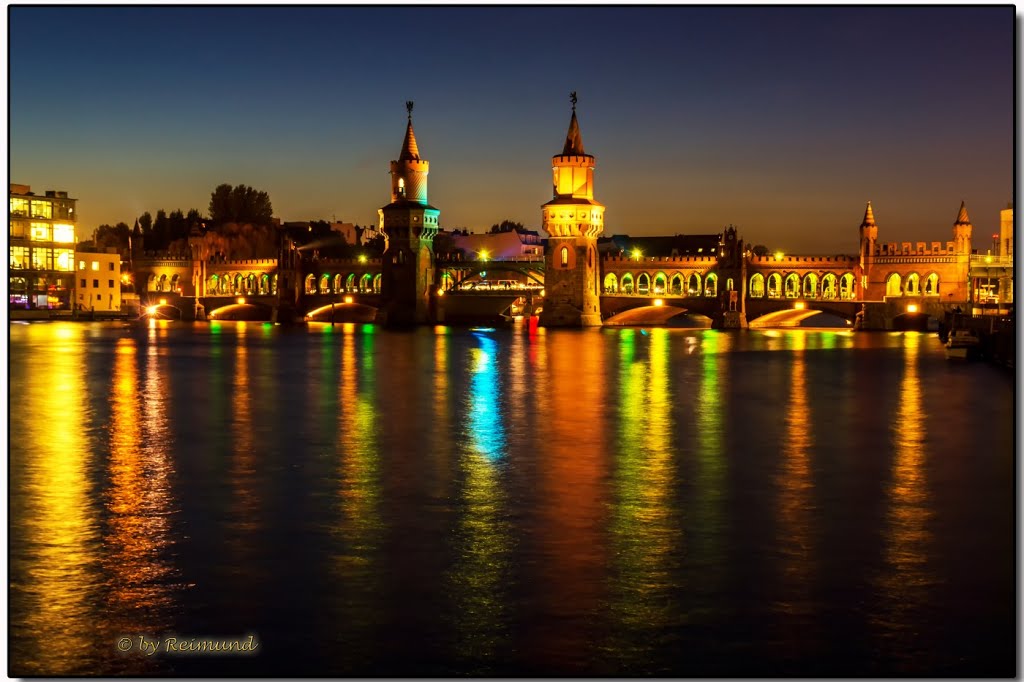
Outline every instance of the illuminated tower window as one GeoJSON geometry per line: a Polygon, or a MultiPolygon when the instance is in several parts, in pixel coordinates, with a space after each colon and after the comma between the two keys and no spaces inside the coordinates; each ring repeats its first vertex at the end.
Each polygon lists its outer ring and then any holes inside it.
{"type": "Polygon", "coordinates": [[[560,254],[560,261],[562,266],[565,267],[568,265],[568,251],[567,247],[562,247],[560,254]]]}
{"type": "Polygon", "coordinates": [[[398,180],[397,193],[399,197],[405,197],[405,185],[404,178],[399,178],[398,180]]]}

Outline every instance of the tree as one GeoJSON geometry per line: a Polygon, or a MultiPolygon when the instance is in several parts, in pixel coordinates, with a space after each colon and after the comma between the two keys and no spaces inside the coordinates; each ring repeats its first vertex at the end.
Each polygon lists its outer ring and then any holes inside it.
{"type": "Polygon", "coordinates": [[[128,240],[131,230],[127,224],[120,222],[115,226],[104,224],[99,226],[94,233],[93,246],[101,248],[107,248],[112,247],[117,249],[121,254],[127,254],[128,246],[128,240]]]}
{"type": "Polygon", "coordinates": [[[766,256],[769,252],[766,246],[760,244],[753,247],[752,250],[753,253],[758,256],[766,256]]]}
{"type": "Polygon", "coordinates": [[[239,223],[249,223],[262,225],[271,223],[273,211],[269,196],[266,192],[258,191],[246,185],[238,185],[234,187],[228,184],[221,184],[212,192],[209,208],[211,222],[218,224],[230,222],[239,223]]]}
{"type": "Polygon", "coordinates": [[[151,235],[153,224],[153,219],[150,213],[147,211],[138,218],[138,222],[143,236],[147,237],[151,235]]]}
{"type": "Polygon", "coordinates": [[[497,233],[514,232],[512,231],[520,232],[525,230],[524,226],[520,223],[505,219],[500,223],[492,225],[490,231],[493,234],[497,233]]]}

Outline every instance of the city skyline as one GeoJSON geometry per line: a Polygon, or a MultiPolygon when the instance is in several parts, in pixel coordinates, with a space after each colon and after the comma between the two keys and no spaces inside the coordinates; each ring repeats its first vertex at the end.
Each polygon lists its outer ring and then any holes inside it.
{"type": "Polygon", "coordinates": [[[85,239],[101,223],[130,222],[145,211],[207,209],[210,193],[218,183],[246,184],[269,193],[276,215],[285,221],[331,219],[370,225],[388,198],[388,161],[398,158],[405,122],[404,101],[415,100],[414,122],[422,156],[431,162],[430,201],[441,210],[441,227],[481,231],[506,218],[538,230],[542,204],[551,198],[550,158],[561,149],[570,115],[569,91],[579,92],[578,115],[586,152],[596,156],[595,198],[608,207],[604,236],[718,232],[733,223],[747,241],[795,252],[854,252],[865,203],[871,199],[883,241],[946,241],[963,199],[976,226],[974,247],[983,250],[1013,192],[1013,15],[1010,8],[929,8],[480,7],[196,7],[11,7],[10,12],[10,182],[29,184],[35,192],[65,190],[80,201],[79,237],[85,239]],[[39,40],[26,28],[39,21],[48,26],[48,40],[39,40]]]}

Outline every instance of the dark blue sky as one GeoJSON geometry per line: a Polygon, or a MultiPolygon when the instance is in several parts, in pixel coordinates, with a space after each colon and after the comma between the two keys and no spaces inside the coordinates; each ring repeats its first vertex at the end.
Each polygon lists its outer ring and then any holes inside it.
{"type": "Polygon", "coordinates": [[[949,240],[961,198],[966,200],[975,229],[974,247],[984,249],[1013,190],[1013,8],[505,7],[194,7],[10,7],[10,180],[42,189],[64,189],[80,200],[80,235],[86,237],[98,224],[131,221],[145,210],[207,208],[211,191],[218,183],[247,184],[268,192],[282,220],[332,219],[370,224],[388,198],[388,162],[398,156],[404,130],[406,99],[415,100],[414,122],[421,152],[431,162],[430,202],[441,209],[441,225],[482,231],[506,217],[539,228],[541,204],[551,197],[550,157],[561,150],[570,114],[568,92],[579,92],[578,112],[586,151],[597,156],[596,198],[606,205],[606,234],[713,233],[732,222],[747,240],[794,253],[856,252],[865,201],[872,200],[883,241],[949,240]]]}

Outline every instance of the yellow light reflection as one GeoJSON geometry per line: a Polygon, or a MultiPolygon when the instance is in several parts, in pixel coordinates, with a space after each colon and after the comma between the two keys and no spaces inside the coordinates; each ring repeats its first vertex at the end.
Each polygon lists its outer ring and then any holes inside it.
{"type": "Polygon", "coordinates": [[[87,432],[87,392],[83,364],[85,327],[69,323],[27,326],[28,343],[36,349],[18,368],[11,366],[11,387],[17,390],[19,410],[31,405],[32,418],[19,422],[24,428],[10,450],[11,500],[10,589],[11,609],[11,647],[25,654],[13,662],[8,674],[46,676],[90,674],[89,659],[79,653],[95,648],[99,577],[96,549],[99,545],[98,499],[91,483],[92,452],[85,436],[87,432]]]}
{"type": "MultiPolygon", "coordinates": [[[[657,327],[642,335],[631,329],[620,332],[619,429],[615,455],[616,467],[610,528],[615,570],[609,609],[617,628],[623,632],[636,631],[641,628],[664,629],[673,626],[671,591],[678,587],[673,547],[685,540],[668,496],[676,484],[673,464],[671,399],[669,378],[669,330],[657,327]]],[[[611,648],[623,669],[634,669],[649,658],[657,643],[617,642],[614,634],[611,648]]]]}
{"type": "Polygon", "coordinates": [[[338,520],[335,530],[339,537],[340,550],[335,557],[334,565],[337,582],[345,587],[346,600],[341,605],[338,621],[338,629],[347,642],[358,642],[348,654],[357,659],[372,660],[377,640],[371,636],[374,624],[383,618],[373,597],[381,574],[376,566],[384,525],[381,519],[381,477],[378,447],[378,423],[375,405],[376,397],[373,368],[374,334],[357,330],[356,323],[340,324],[342,334],[341,363],[338,391],[339,400],[338,425],[340,460],[338,464],[338,520]]]}
{"type": "MultiPolygon", "coordinates": [[[[603,335],[599,331],[581,344],[553,343],[545,357],[548,366],[537,368],[535,377],[530,375],[529,364],[524,363],[526,334],[519,334],[511,352],[509,380],[511,405],[521,405],[537,396],[537,413],[542,418],[535,431],[547,455],[538,462],[537,512],[540,518],[536,541],[540,556],[533,574],[536,578],[541,615],[530,629],[524,648],[531,652],[531,662],[556,674],[571,674],[590,667],[591,642],[596,634],[587,627],[603,616],[608,550],[602,522],[609,504],[606,483],[610,464],[601,423],[606,399],[603,335]]],[[[527,424],[516,426],[534,432],[527,424]]]]}
{"type": "MultiPolygon", "coordinates": [[[[928,564],[932,536],[928,523],[932,515],[927,478],[928,443],[925,432],[925,418],[918,364],[922,334],[909,332],[904,334],[904,369],[897,410],[892,427],[894,458],[892,465],[884,556],[886,567],[879,586],[883,601],[874,619],[879,627],[879,636],[886,647],[896,647],[896,641],[891,635],[897,632],[903,633],[921,616],[910,615],[932,603],[931,592],[937,581],[928,564]]],[[[886,652],[909,667],[914,663],[906,657],[906,652],[897,649],[886,652]]]]}
{"type": "Polygon", "coordinates": [[[815,615],[812,598],[815,560],[812,527],[814,514],[812,497],[814,486],[810,463],[810,454],[814,440],[813,427],[807,395],[806,372],[806,352],[809,346],[807,333],[793,331],[786,334],[787,345],[792,351],[790,389],[785,408],[785,432],[781,465],[775,477],[778,499],[779,530],[778,539],[782,570],[779,600],[777,606],[784,616],[778,628],[784,633],[780,638],[790,658],[808,655],[817,645],[816,632],[806,624],[815,615]]]}

